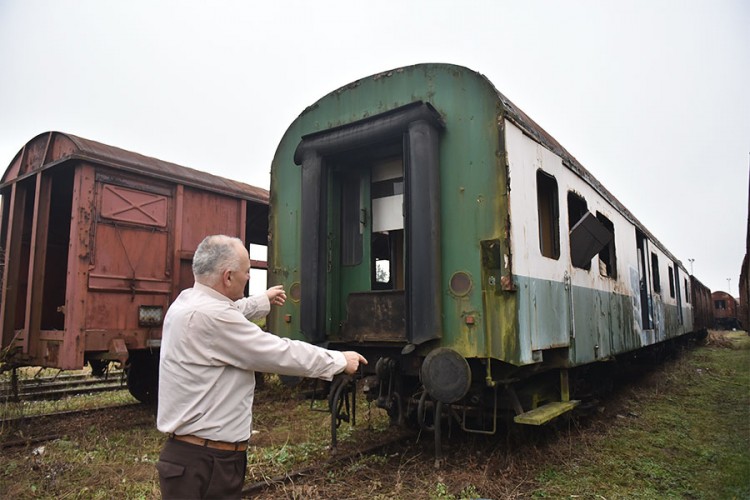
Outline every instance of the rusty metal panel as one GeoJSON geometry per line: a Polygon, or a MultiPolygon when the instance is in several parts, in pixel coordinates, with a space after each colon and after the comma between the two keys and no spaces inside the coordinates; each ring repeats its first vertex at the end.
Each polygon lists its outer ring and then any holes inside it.
{"type": "Polygon", "coordinates": [[[149,339],[161,337],[159,329],[143,328],[139,324],[139,307],[143,305],[160,305],[165,312],[172,289],[171,261],[172,256],[169,226],[171,207],[171,188],[160,183],[147,186],[134,179],[116,177],[97,171],[97,217],[93,225],[93,246],[90,258],[85,309],[85,350],[110,350],[114,342],[123,342],[129,349],[144,349],[149,339]]]}
{"type": "Polygon", "coordinates": [[[92,229],[95,212],[95,167],[83,164],[76,167],[72,197],[72,215],[70,233],[70,250],[68,254],[65,307],[65,338],[58,362],[50,365],[65,369],[77,369],[84,365],[84,347],[83,338],[84,334],[88,279],[88,269],[91,257],[92,229]]]}
{"type": "Polygon", "coordinates": [[[711,290],[707,287],[695,277],[690,275],[690,301],[692,304],[694,328],[697,331],[703,329],[713,328],[714,321],[713,312],[713,303],[711,299],[711,290]]]}
{"type": "Polygon", "coordinates": [[[224,234],[242,238],[244,234],[244,227],[241,227],[241,205],[240,200],[186,187],[184,190],[183,211],[182,219],[176,222],[181,226],[182,233],[179,248],[183,251],[193,252],[205,236],[212,234],[224,234]]]}
{"type": "Polygon", "coordinates": [[[159,294],[138,294],[134,295],[123,293],[90,292],[86,305],[86,327],[87,337],[94,331],[106,331],[109,336],[118,335],[120,331],[136,330],[140,329],[139,320],[139,306],[162,306],[165,314],[169,301],[168,292],[159,294]]]}
{"type": "Polygon", "coordinates": [[[38,345],[42,319],[43,289],[45,278],[45,267],[48,245],[47,246],[52,184],[50,176],[40,172],[36,177],[35,201],[31,235],[30,252],[30,264],[28,272],[28,284],[25,317],[25,323],[27,330],[26,342],[29,355],[33,358],[38,356],[38,345]]]}
{"type": "MultiPolygon", "coordinates": [[[[25,332],[17,332],[24,328],[27,269],[29,265],[28,242],[24,244],[23,237],[26,227],[30,225],[30,219],[26,209],[29,187],[27,182],[20,182],[13,185],[10,194],[10,203],[9,226],[7,232],[7,240],[4,247],[5,257],[3,283],[3,300],[0,315],[3,334],[3,346],[8,346],[22,338],[22,345],[25,346],[25,332]]],[[[28,349],[22,348],[22,352],[26,353],[28,349]]]]}
{"type": "Polygon", "coordinates": [[[168,233],[148,230],[144,228],[115,225],[99,222],[96,227],[95,246],[92,264],[90,268],[88,283],[90,289],[121,291],[132,293],[145,292],[157,292],[168,293],[170,283],[168,261],[168,233]]]}
{"type": "Polygon", "coordinates": [[[342,330],[344,340],[355,340],[359,342],[368,341],[387,341],[406,342],[405,301],[405,295],[403,291],[378,291],[376,292],[366,292],[350,293],[347,298],[347,317],[342,330]]]}
{"type": "Polygon", "coordinates": [[[100,211],[101,216],[112,220],[152,226],[163,227],[167,226],[168,204],[168,198],[162,195],[145,192],[109,184],[102,184],[101,194],[100,211]]]}

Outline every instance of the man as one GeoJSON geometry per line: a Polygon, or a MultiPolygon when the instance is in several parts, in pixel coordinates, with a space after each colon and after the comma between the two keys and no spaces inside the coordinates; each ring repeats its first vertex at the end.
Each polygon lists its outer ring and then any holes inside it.
{"type": "Polygon", "coordinates": [[[281,286],[272,287],[262,294],[244,299],[244,290],[249,278],[250,262],[248,253],[239,239],[221,235],[207,236],[197,248],[193,260],[194,287],[183,291],[169,308],[164,321],[161,350],[157,428],[169,435],[156,466],[159,472],[161,491],[164,498],[240,498],[245,475],[247,442],[251,434],[252,412],[256,371],[319,378],[330,380],[337,373],[353,374],[366,359],[357,353],[326,350],[303,342],[284,339],[263,331],[246,318],[266,316],[271,304],[283,305],[287,296],[281,286]]]}

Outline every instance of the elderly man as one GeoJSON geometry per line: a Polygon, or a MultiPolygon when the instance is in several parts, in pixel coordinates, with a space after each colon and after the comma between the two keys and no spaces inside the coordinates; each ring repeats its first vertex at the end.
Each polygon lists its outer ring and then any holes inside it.
{"type": "Polygon", "coordinates": [[[337,372],[354,373],[365,360],[359,353],[326,350],[303,342],[281,338],[263,331],[246,318],[268,315],[271,304],[282,305],[287,297],[281,286],[272,287],[262,294],[244,299],[244,290],[249,278],[250,262],[248,253],[239,239],[221,235],[207,236],[197,248],[193,260],[194,287],[181,292],[165,316],[161,348],[157,428],[169,435],[157,464],[163,498],[240,498],[245,473],[247,442],[251,434],[252,412],[256,371],[319,378],[330,380],[337,372]]]}

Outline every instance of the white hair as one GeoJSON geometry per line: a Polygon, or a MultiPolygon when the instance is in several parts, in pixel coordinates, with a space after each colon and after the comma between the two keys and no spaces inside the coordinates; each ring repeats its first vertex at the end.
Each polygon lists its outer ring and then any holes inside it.
{"type": "Polygon", "coordinates": [[[196,282],[209,286],[215,285],[219,280],[223,272],[228,269],[235,271],[239,270],[240,258],[236,249],[238,244],[244,248],[242,241],[238,238],[222,235],[212,235],[206,237],[198,246],[193,257],[192,268],[193,274],[196,282]]]}

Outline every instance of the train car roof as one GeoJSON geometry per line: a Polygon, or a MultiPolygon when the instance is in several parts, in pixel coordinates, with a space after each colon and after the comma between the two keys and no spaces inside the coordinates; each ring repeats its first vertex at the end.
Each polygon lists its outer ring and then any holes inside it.
{"type": "Polygon", "coordinates": [[[16,181],[40,171],[74,160],[81,160],[150,177],[178,183],[267,205],[269,201],[269,194],[267,190],[240,182],[118,148],[62,132],[49,131],[32,138],[13,158],[0,181],[0,190],[16,181]]]}
{"type": "Polygon", "coordinates": [[[502,105],[504,116],[518,127],[527,135],[560,157],[565,165],[579,177],[594,189],[627,219],[641,231],[672,260],[684,268],[683,264],[606,188],[570,153],[553,137],[497,89],[493,83],[483,74],[462,66],[446,63],[422,63],[381,72],[365,78],[358,79],[331,92],[301,113],[302,116],[320,106],[330,96],[338,96],[359,87],[361,81],[371,79],[377,80],[390,77],[398,74],[423,68],[430,72],[447,72],[451,73],[462,72],[469,73],[484,81],[494,92],[498,100],[502,105]]]}

